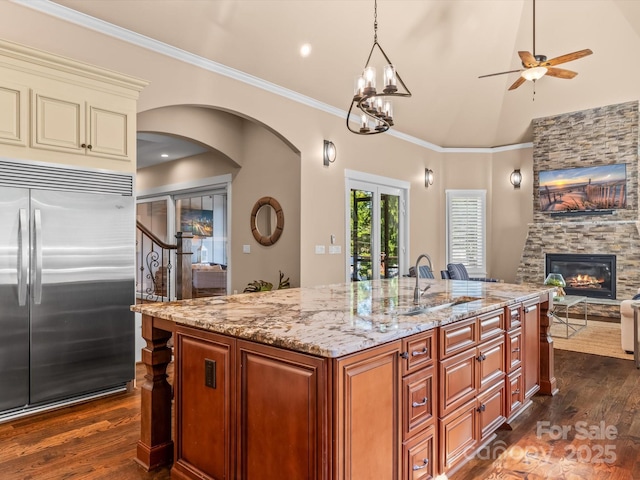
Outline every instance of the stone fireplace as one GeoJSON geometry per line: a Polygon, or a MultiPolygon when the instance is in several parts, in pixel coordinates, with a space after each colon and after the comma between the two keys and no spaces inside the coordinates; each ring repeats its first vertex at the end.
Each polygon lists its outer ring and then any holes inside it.
{"type": "Polygon", "coordinates": [[[638,202],[638,172],[639,124],[638,101],[538,119],[533,120],[533,202],[534,206],[533,223],[528,224],[528,232],[517,276],[518,282],[537,283],[543,282],[547,272],[547,256],[558,254],[589,256],[615,255],[615,277],[606,297],[590,296],[589,315],[619,318],[619,300],[632,297],[640,287],[640,230],[638,202]],[[604,213],[554,215],[540,211],[539,171],[547,170],[615,164],[626,163],[627,183],[626,207],[604,213]]]}

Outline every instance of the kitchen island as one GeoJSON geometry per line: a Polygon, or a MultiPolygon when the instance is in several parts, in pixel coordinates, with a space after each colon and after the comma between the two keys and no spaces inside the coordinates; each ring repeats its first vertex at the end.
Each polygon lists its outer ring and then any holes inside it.
{"type": "Polygon", "coordinates": [[[545,286],[421,279],[422,294],[418,305],[414,304],[415,279],[396,279],[189,300],[180,302],[135,305],[132,309],[143,314],[143,336],[147,343],[141,355],[148,373],[142,388],[142,425],[136,460],[149,470],[173,461],[172,478],[251,479],[311,478],[318,479],[429,479],[440,473],[453,474],[476,450],[496,437],[494,431],[520,414],[535,393],[553,394],[556,390],[548,316],[553,289],[545,286]],[[173,389],[167,381],[166,369],[172,358],[172,349],[166,345],[172,335],[175,361],[173,389]],[[172,396],[174,400],[175,423],[172,436],[172,396]]]}

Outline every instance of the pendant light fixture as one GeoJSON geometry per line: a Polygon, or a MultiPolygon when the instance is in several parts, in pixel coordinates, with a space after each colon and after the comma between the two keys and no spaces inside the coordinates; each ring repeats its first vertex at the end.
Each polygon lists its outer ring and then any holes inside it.
{"type": "Polygon", "coordinates": [[[400,76],[377,40],[377,0],[374,0],[374,41],[362,74],[356,78],[355,82],[353,99],[347,117],[347,128],[353,133],[365,135],[382,133],[386,131],[394,124],[392,100],[393,97],[411,97],[411,93],[402,80],[400,76]],[[383,73],[381,91],[377,91],[376,67],[370,65],[374,51],[376,47],[382,55],[386,63],[382,67],[383,73]],[[358,123],[359,127],[355,130],[350,124],[350,118],[355,105],[356,112],[360,114],[358,123]],[[397,90],[399,85],[403,91],[397,90]]]}

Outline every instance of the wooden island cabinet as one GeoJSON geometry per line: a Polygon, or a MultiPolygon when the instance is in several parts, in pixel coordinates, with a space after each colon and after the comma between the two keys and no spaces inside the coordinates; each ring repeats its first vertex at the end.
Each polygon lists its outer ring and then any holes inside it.
{"type": "Polygon", "coordinates": [[[443,473],[455,479],[455,471],[473,456],[474,452],[495,438],[495,431],[527,407],[527,400],[539,387],[539,365],[527,365],[540,358],[541,343],[539,313],[548,306],[548,296],[540,295],[454,321],[444,321],[400,338],[342,355],[322,355],[210,331],[199,326],[166,321],[148,313],[143,314],[143,333],[148,342],[142,358],[148,367],[142,409],[151,412],[152,423],[143,422],[137,461],[148,468],[173,461],[172,479],[334,479],[427,480],[443,473]],[[166,423],[171,421],[171,409],[166,407],[166,395],[152,395],[153,390],[166,391],[166,343],[168,331],[175,337],[174,400],[175,423],[173,437],[168,439],[166,423]],[[174,441],[173,459],[165,445],[174,441]]]}

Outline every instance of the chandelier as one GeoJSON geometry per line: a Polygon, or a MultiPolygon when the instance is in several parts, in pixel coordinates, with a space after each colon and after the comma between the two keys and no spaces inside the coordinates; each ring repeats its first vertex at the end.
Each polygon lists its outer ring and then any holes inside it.
{"type": "Polygon", "coordinates": [[[374,0],[374,41],[362,74],[356,77],[353,98],[347,117],[347,127],[351,132],[363,135],[376,134],[385,132],[394,125],[393,114],[392,97],[411,97],[411,93],[402,80],[400,76],[377,40],[377,0],[374,0]],[[387,63],[382,68],[383,73],[382,92],[377,92],[376,68],[369,65],[376,46],[387,63]],[[353,129],[349,121],[355,105],[361,113],[359,119],[359,129],[353,129]],[[403,91],[398,91],[398,84],[402,87],[403,91]]]}

